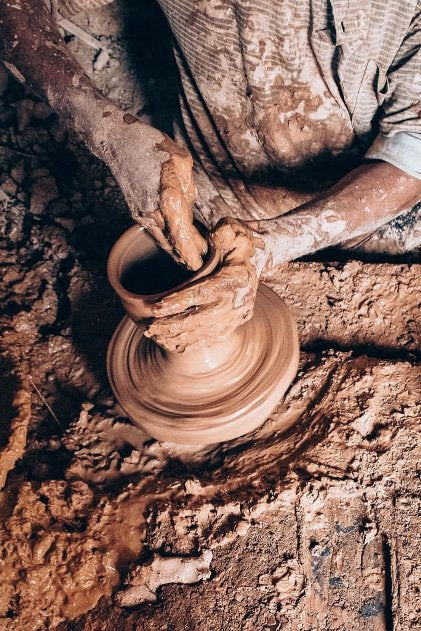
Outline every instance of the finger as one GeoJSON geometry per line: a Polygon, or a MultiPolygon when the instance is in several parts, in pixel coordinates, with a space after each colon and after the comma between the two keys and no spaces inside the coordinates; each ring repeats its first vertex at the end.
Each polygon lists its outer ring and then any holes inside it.
{"type": "Polygon", "coordinates": [[[181,353],[188,349],[204,347],[211,345],[223,340],[232,332],[231,328],[227,327],[224,322],[213,328],[210,334],[203,335],[203,331],[193,333],[190,331],[181,333],[172,337],[160,336],[153,338],[157,343],[168,351],[181,353]]]}
{"type": "Polygon", "coordinates": [[[186,265],[185,260],[180,257],[169,242],[167,238],[161,229],[157,227],[145,227],[147,231],[153,238],[159,247],[169,255],[172,257],[175,262],[181,264],[186,265]]]}
{"type": "MultiPolygon", "coordinates": [[[[164,232],[165,224],[161,214],[158,211],[154,213],[142,218],[138,223],[143,226],[156,242],[159,247],[173,258],[178,263],[186,265],[184,259],[180,258],[164,232]]],[[[206,241],[205,243],[207,248],[206,241]]],[[[198,246],[199,248],[199,241],[198,246]]]]}
{"type": "Polygon", "coordinates": [[[160,248],[172,256],[173,250],[164,234],[165,221],[158,210],[143,216],[137,221],[152,237],[160,248]]]}
{"type": "Polygon", "coordinates": [[[250,260],[254,253],[254,245],[253,241],[247,233],[246,228],[237,222],[235,224],[226,222],[210,233],[209,238],[212,243],[214,248],[223,252],[227,261],[239,264],[250,260]]]}
{"type": "Polygon", "coordinates": [[[199,330],[206,331],[207,328],[222,321],[226,322],[230,311],[232,312],[232,307],[225,302],[221,303],[219,302],[208,305],[183,313],[156,319],[151,323],[148,329],[148,334],[152,335],[159,334],[173,336],[185,331],[192,331],[199,330]]]}
{"type": "Polygon", "coordinates": [[[208,244],[206,240],[200,233],[198,229],[194,226],[193,225],[194,231],[194,235],[193,235],[196,245],[200,252],[201,252],[202,256],[206,254],[208,250],[208,244]]]}
{"type": "MultiPolygon", "coordinates": [[[[193,209],[193,207],[198,198],[197,190],[193,183],[191,183],[191,184],[184,193],[187,201],[190,208],[193,209]]],[[[192,218],[193,216],[193,212],[191,212],[192,218]]]]}
{"type": "Polygon", "coordinates": [[[174,251],[172,247],[166,238],[163,232],[157,227],[148,227],[147,231],[153,238],[159,247],[164,251],[174,258],[174,251]]]}
{"type": "Polygon", "coordinates": [[[180,260],[190,269],[196,271],[203,265],[202,255],[207,251],[207,245],[205,241],[198,232],[188,218],[181,216],[167,221],[168,235],[170,242],[180,260]]]}
{"type": "Polygon", "coordinates": [[[180,261],[193,270],[199,269],[202,265],[202,259],[201,255],[204,245],[202,240],[198,241],[197,231],[192,222],[192,199],[185,196],[180,180],[170,164],[166,163],[162,166],[168,171],[164,181],[165,183],[160,194],[160,210],[165,223],[165,232],[168,239],[180,261]]]}
{"type": "Polygon", "coordinates": [[[153,315],[156,317],[168,316],[185,311],[191,307],[205,305],[218,301],[223,296],[228,294],[233,301],[233,291],[245,287],[249,284],[249,275],[244,266],[231,266],[233,267],[222,268],[214,274],[201,280],[197,283],[183,289],[159,301],[153,308],[153,315]]]}
{"type": "Polygon", "coordinates": [[[195,345],[201,342],[210,341],[214,342],[222,336],[225,337],[230,334],[242,324],[251,318],[253,311],[251,304],[234,310],[230,306],[227,310],[225,307],[207,314],[207,307],[204,312],[200,314],[200,318],[198,321],[195,314],[189,314],[183,318],[176,316],[162,320],[158,320],[153,323],[145,333],[145,336],[151,338],[160,345],[165,348],[175,350],[181,345],[195,345]]]}

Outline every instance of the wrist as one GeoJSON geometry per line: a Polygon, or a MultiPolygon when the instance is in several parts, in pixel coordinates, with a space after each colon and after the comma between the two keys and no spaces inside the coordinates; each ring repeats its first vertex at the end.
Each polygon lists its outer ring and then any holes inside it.
{"type": "Polygon", "coordinates": [[[290,246],[284,236],[277,219],[254,221],[254,229],[256,236],[256,241],[260,240],[260,250],[262,253],[260,257],[261,275],[268,273],[276,266],[290,260],[289,254],[290,250],[290,246]]]}
{"type": "Polygon", "coordinates": [[[261,229],[260,225],[262,222],[254,220],[250,221],[243,221],[242,223],[247,226],[254,246],[254,253],[252,259],[256,272],[257,277],[259,278],[264,274],[269,272],[273,266],[273,264],[270,247],[270,239],[266,231],[261,229]]]}
{"type": "Polygon", "coordinates": [[[258,279],[262,278],[262,275],[270,271],[271,267],[271,262],[265,245],[260,235],[256,234],[255,243],[255,248],[253,258],[253,263],[255,267],[258,279]]]}

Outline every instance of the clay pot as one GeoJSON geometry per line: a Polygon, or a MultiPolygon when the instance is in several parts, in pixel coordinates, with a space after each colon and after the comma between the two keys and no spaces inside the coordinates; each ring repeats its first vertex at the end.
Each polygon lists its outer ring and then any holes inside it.
{"type": "MultiPolygon", "coordinates": [[[[134,225],[124,232],[114,245],[109,255],[107,267],[108,280],[119,297],[127,313],[135,323],[148,318],[152,317],[152,307],[159,299],[178,291],[184,287],[209,274],[215,269],[219,262],[219,255],[214,251],[210,252],[207,262],[198,272],[192,272],[190,278],[166,291],[150,294],[133,293],[123,285],[123,280],[128,271],[136,264],[153,259],[161,252],[153,239],[142,226],[134,225]]],[[[175,262],[174,268],[178,267],[175,262]]]]}
{"type": "Polygon", "coordinates": [[[252,431],[265,421],[293,379],[297,371],[299,350],[296,326],[286,306],[278,295],[261,284],[258,289],[253,317],[221,342],[196,350],[189,350],[181,354],[168,352],[143,335],[146,320],[152,316],[152,305],[161,298],[182,288],[215,270],[220,261],[219,253],[211,251],[208,259],[199,272],[190,274],[183,282],[154,293],[134,293],[123,282],[128,272],[137,265],[152,262],[149,270],[159,272],[159,248],[145,230],[138,226],[133,226],[122,235],[111,250],[108,262],[108,277],[130,318],[124,318],[115,332],[108,348],[107,365],[110,384],[120,404],[130,418],[150,435],[162,441],[189,444],[208,444],[232,439],[252,431]]]}

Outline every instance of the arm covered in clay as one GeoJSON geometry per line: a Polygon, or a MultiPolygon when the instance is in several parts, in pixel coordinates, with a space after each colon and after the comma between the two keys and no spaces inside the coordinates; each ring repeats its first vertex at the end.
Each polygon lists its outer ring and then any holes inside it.
{"type": "Polygon", "coordinates": [[[379,135],[366,156],[371,160],[351,172],[328,191],[314,200],[308,201],[286,214],[281,214],[283,199],[279,197],[279,216],[269,220],[242,222],[231,218],[225,219],[216,226],[209,237],[221,254],[221,265],[214,273],[193,286],[164,299],[156,307],[156,320],[150,324],[148,334],[164,346],[178,350],[194,345],[206,344],[213,336],[221,338],[252,315],[258,280],[263,271],[268,271],[275,265],[373,232],[399,215],[403,210],[410,209],[421,197],[421,139],[419,91],[417,85],[421,56],[420,38],[421,26],[421,13],[414,10],[414,16],[397,54],[387,73],[387,97],[382,104],[379,135]]]}
{"type": "Polygon", "coordinates": [[[196,194],[192,178],[192,158],[183,148],[179,147],[165,134],[122,111],[100,93],[70,54],[58,31],[52,15],[42,0],[4,0],[0,4],[0,58],[11,74],[19,81],[31,88],[48,101],[51,106],[81,138],[95,155],[106,163],[119,183],[134,219],[146,227],[161,247],[179,261],[194,269],[198,269],[202,263],[201,255],[206,247],[204,241],[192,224],[192,208],[196,194]]]}
{"type": "Polygon", "coordinates": [[[264,240],[264,268],[268,270],[275,265],[288,261],[375,231],[399,215],[402,211],[411,208],[421,197],[421,181],[386,162],[374,161],[362,165],[348,174],[324,194],[284,215],[268,220],[248,222],[249,227],[264,240]]]}
{"type": "Polygon", "coordinates": [[[258,281],[262,273],[279,264],[371,232],[388,222],[415,203],[421,195],[421,181],[388,163],[379,161],[365,164],[354,170],[322,196],[276,218],[258,221],[240,221],[231,217],[221,220],[209,235],[210,242],[220,253],[221,264],[214,273],[191,286],[161,300],[155,307],[154,317],[146,333],[165,348],[181,352],[188,348],[198,347],[223,338],[252,316],[258,281]]]}

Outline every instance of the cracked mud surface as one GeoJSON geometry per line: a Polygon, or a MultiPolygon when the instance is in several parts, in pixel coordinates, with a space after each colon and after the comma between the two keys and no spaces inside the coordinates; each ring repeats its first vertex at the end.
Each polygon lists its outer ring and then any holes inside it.
{"type": "MultiPolygon", "coordinates": [[[[7,87],[0,75],[0,253],[1,267],[0,296],[1,396],[0,463],[7,479],[0,497],[1,594],[0,599],[0,629],[30,631],[36,629],[181,631],[242,629],[307,631],[406,630],[419,628],[419,491],[417,476],[421,390],[419,363],[419,265],[402,261],[293,262],[281,267],[265,281],[282,295],[298,320],[302,349],[298,377],[267,423],[252,435],[210,448],[191,448],[154,442],[127,421],[110,393],[105,373],[105,348],[123,312],[105,278],[105,261],[110,246],[129,223],[129,216],[115,182],[105,168],[64,131],[50,110],[10,80],[7,87]]],[[[169,104],[151,103],[137,83],[120,29],[126,13],[118,4],[87,15],[78,22],[111,48],[111,60],[102,70],[93,70],[97,53],[73,39],[68,43],[103,90],[131,112],[157,117],[169,104]]],[[[156,79],[152,72],[139,85],[151,86],[156,79]]]]}

